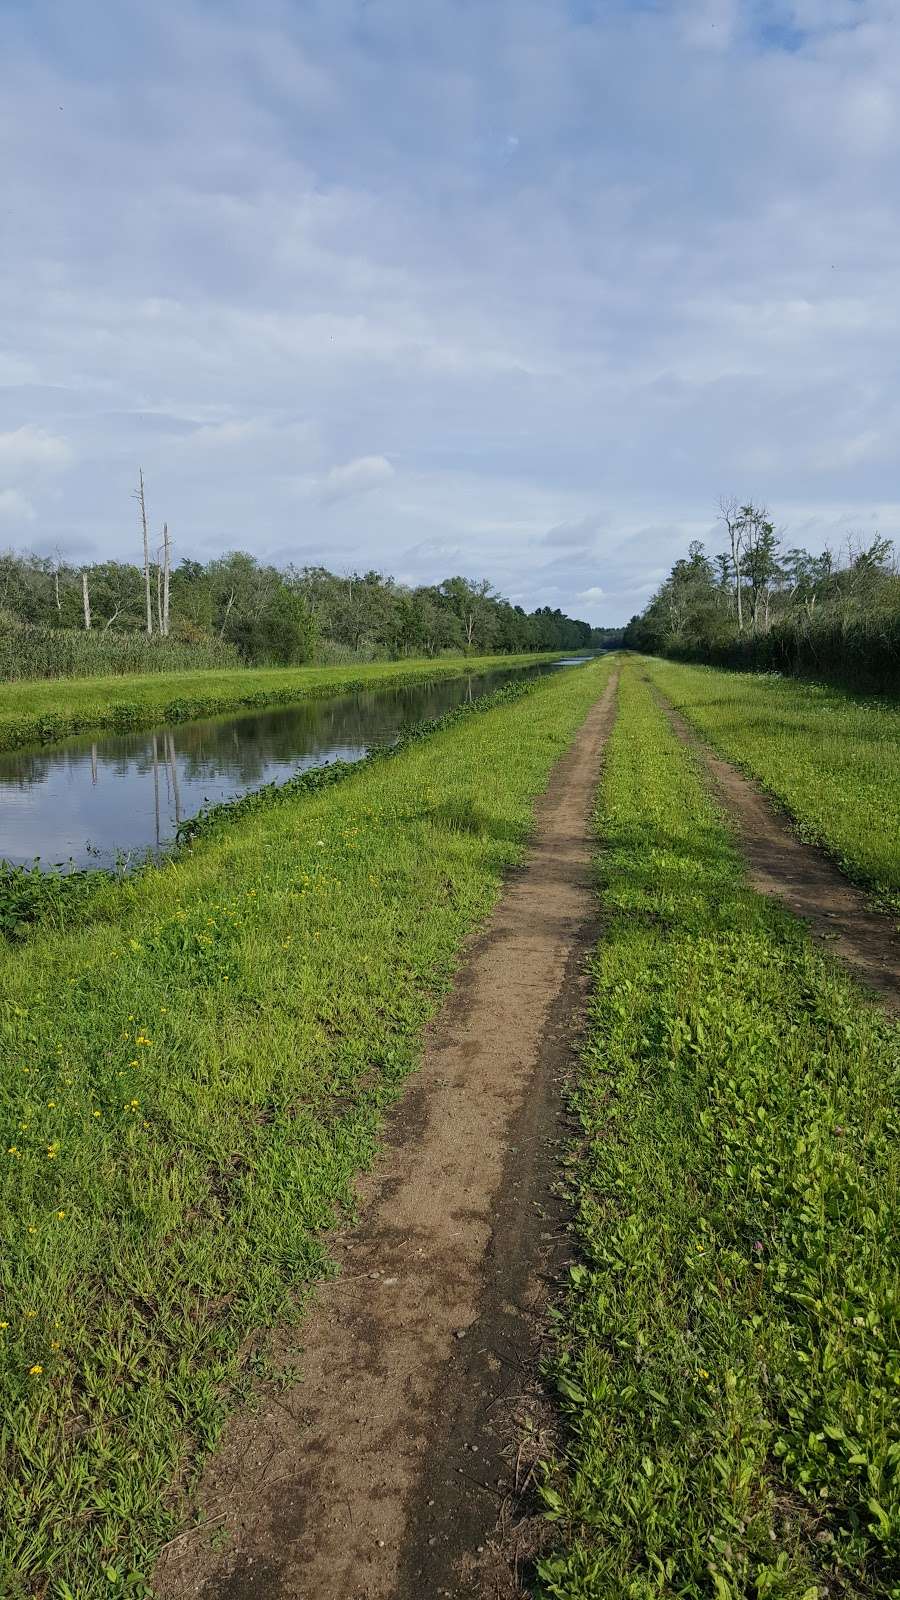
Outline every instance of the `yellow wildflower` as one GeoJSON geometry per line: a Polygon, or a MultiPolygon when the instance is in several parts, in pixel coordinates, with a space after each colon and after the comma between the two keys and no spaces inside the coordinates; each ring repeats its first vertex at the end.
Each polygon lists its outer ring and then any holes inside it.
{"type": "Polygon", "coordinates": [[[43,1371],[43,1366],[39,1363],[35,1363],[29,1370],[29,1375],[36,1376],[41,1375],[43,1371]]]}

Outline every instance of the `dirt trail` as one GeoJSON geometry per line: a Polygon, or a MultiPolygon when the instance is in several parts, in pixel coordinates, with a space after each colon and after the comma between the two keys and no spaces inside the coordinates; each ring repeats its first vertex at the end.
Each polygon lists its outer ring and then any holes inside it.
{"type": "Polygon", "coordinates": [[[827,857],[795,835],[787,819],[759,789],[728,762],[715,755],[679,713],[655,690],[677,736],[698,752],[707,767],[716,790],[734,820],[752,884],[758,891],[778,899],[793,913],[807,921],[814,935],[829,942],[829,949],[869,987],[876,991],[890,1013],[900,1012],[900,943],[895,919],[872,909],[865,892],[851,884],[827,857]]]}
{"type": "Polygon", "coordinates": [[[429,1033],[422,1067],[389,1120],[382,1155],[360,1187],[362,1221],[336,1242],[343,1277],[320,1289],[301,1329],[279,1337],[276,1356],[299,1367],[301,1378],[283,1395],[265,1394],[258,1412],[234,1418],[201,1486],[204,1514],[228,1540],[217,1553],[207,1532],[193,1532],[166,1551],[154,1580],[161,1600],[398,1600],[500,1592],[491,1573],[478,1574],[477,1546],[489,1543],[506,1489],[501,1401],[521,1386],[520,1371],[533,1352],[543,1294],[540,1276],[560,1247],[550,1194],[553,1139],[559,1136],[559,1081],[569,1062],[586,985],[585,957],[596,934],[589,819],[605,739],[614,717],[615,685],[610,683],[555,772],[537,813],[535,838],[525,864],[513,874],[489,923],[469,945],[456,986],[429,1033]]]}

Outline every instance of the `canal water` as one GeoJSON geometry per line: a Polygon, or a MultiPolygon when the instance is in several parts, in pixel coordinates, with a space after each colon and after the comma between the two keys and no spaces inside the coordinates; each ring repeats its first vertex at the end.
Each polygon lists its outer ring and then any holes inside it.
{"type": "Polygon", "coordinates": [[[509,683],[575,665],[584,657],[494,671],[426,684],[299,701],[289,705],[131,732],[74,736],[55,744],[0,754],[0,859],[20,866],[39,859],[42,866],[109,866],[158,851],[172,841],[178,824],[208,804],[227,800],[328,761],[358,761],[375,745],[392,741],[405,725],[437,717],[460,703],[509,683]]]}

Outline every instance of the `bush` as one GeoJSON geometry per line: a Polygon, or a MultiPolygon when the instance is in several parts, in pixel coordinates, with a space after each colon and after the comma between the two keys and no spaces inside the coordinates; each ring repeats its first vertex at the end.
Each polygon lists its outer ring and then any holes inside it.
{"type": "Polygon", "coordinates": [[[744,670],[775,671],[790,676],[805,676],[836,681],[867,690],[894,693],[900,691],[900,613],[885,611],[847,616],[831,611],[811,618],[796,615],[780,620],[768,632],[666,642],[658,652],[676,658],[738,668],[744,670]]]}

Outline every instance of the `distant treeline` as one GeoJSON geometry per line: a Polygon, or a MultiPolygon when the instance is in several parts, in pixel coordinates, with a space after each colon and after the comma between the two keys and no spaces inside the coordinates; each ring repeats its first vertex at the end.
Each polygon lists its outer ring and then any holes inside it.
{"type": "Polygon", "coordinates": [[[530,613],[500,597],[489,582],[453,577],[435,585],[408,587],[377,571],[338,576],[321,567],[277,568],[238,551],[206,563],[185,559],[172,570],[165,589],[153,569],[147,577],[137,564],[109,561],[78,568],[49,557],[9,552],[0,556],[0,678],[177,669],[184,666],[358,661],[463,653],[516,653],[594,649],[621,638],[620,630],[598,629],[546,605],[530,613]]]}
{"type": "Polygon", "coordinates": [[[852,538],[839,555],[828,549],[816,556],[797,546],[788,548],[763,507],[723,501],[720,515],[727,548],[711,559],[700,542],[693,542],[644,610],[628,624],[623,638],[627,647],[648,653],[754,670],[772,670],[794,675],[827,677],[866,689],[900,692],[900,578],[892,542],[879,536],[867,543],[852,538]]]}

